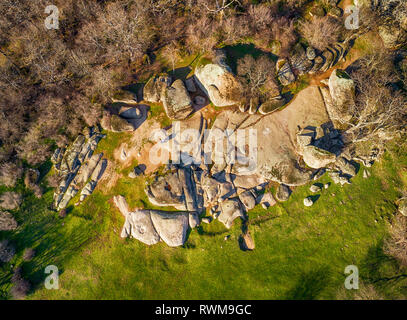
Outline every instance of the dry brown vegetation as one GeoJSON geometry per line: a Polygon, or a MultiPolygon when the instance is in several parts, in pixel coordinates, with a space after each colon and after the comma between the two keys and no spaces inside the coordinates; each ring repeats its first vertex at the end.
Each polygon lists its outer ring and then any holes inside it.
{"type": "Polygon", "coordinates": [[[303,37],[307,40],[310,45],[319,50],[322,51],[327,47],[332,44],[336,42],[340,39],[343,32],[343,21],[341,21],[329,16],[319,17],[315,16],[313,19],[304,21],[300,25],[300,31],[303,37]]]}
{"type": "Polygon", "coordinates": [[[402,267],[407,267],[407,217],[400,214],[397,214],[394,219],[391,225],[390,232],[390,238],[386,242],[384,248],[385,252],[389,255],[393,257],[399,262],[402,267]]]}

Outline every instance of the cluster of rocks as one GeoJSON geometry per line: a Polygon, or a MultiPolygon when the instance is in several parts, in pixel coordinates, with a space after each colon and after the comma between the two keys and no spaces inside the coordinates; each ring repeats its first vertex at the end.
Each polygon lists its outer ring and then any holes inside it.
{"type": "Polygon", "coordinates": [[[302,43],[297,43],[290,54],[289,59],[282,58],[278,59],[276,66],[278,78],[282,85],[285,86],[296,81],[297,77],[307,73],[314,74],[317,72],[325,72],[343,59],[347,53],[348,49],[348,42],[338,43],[326,48],[323,52],[319,52],[310,46],[306,48],[302,43]]]}
{"type": "Polygon", "coordinates": [[[85,128],[84,133],[79,135],[72,144],[67,148],[60,148],[56,149],[51,159],[54,164],[54,168],[59,176],[61,181],[54,194],[54,208],[58,210],[65,209],[72,198],[82,189],[80,196],[80,201],[83,201],[87,196],[91,195],[97,184],[101,178],[107,166],[107,160],[102,158],[103,154],[93,154],[99,142],[104,136],[96,126],[89,128],[85,128]]]}
{"type": "Polygon", "coordinates": [[[111,105],[105,108],[100,124],[103,129],[108,131],[117,132],[131,132],[135,130],[146,120],[148,115],[149,107],[145,105],[131,105],[119,102],[116,102],[111,105]]]}
{"type": "Polygon", "coordinates": [[[154,103],[162,103],[168,118],[176,120],[181,120],[185,119],[195,111],[194,106],[198,107],[203,107],[206,103],[206,98],[200,95],[199,94],[195,84],[196,81],[194,76],[184,81],[180,79],[173,80],[171,76],[165,73],[153,77],[147,82],[143,89],[143,100],[154,103]],[[193,99],[191,95],[195,96],[193,99]]]}
{"type": "Polygon", "coordinates": [[[305,164],[312,168],[318,169],[323,168],[336,161],[336,157],[341,153],[341,149],[343,145],[340,132],[330,125],[315,127],[308,127],[301,129],[297,135],[298,152],[303,158],[305,164]]]}
{"type": "Polygon", "coordinates": [[[205,168],[194,166],[186,166],[182,165],[171,166],[163,175],[157,176],[153,182],[147,186],[146,192],[151,203],[158,206],[172,206],[179,210],[183,210],[191,212],[196,212],[200,215],[208,209],[213,218],[203,221],[209,223],[213,219],[217,219],[229,228],[233,225],[233,221],[237,218],[246,219],[246,212],[254,208],[256,204],[261,204],[266,208],[275,204],[275,201],[272,195],[268,193],[264,193],[264,184],[257,186],[252,186],[248,185],[244,187],[240,184],[240,179],[234,175],[223,172],[214,176],[205,168]]]}

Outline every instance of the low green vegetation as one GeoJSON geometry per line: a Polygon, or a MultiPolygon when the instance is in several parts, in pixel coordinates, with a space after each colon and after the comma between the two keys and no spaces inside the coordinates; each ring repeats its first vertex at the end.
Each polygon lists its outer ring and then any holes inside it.
{"type": "MultiPolygon", "coordinates": [[[[316,204],[308,208],[302,205],[303,198],[310,195],[309,185],[296,188],[288,201],[265,210],[258,206],[249,213],[249,227],[257,248],[252,252],[240,250],[238,240],[241,233],[241,223],[237,222],[229,231],[216,220],[209,225],[204,223],[198,229],[192,230],[185,245],[179,248],[171,248],[163,243],[149,247],[134,239],[120,239],[120,233],[124,219],[113,203],[112,196],[120,194],[125,196],[131,208],[156,208],[149,203],[144,191],[145,178],[127,179],[128,168],[118,172],[120,179],[110,191],[102,186],[80,206],[69,206],[67,217],[63,219],[47,208],[52,200],[52,190],[48,188],[42,200],[25,191],[26,200],[15,216],[21,225],[17,232],[0,234],[1,239],[7,237],[15,244],[17,253],[11,262],[0,268],[0,295],[8,299],[13,266],[22,266],[23,274],[34,286],[28,298],[33,299],[328,299],[335,298],[343,288],[345,267],[352,264],[359,266],[361,279],[366,283],[372,283],[387,298],[403,298],[406,281],[394,260],[383,253],[382,244],[387,235],[387,227],[396,209],[394,202],[400,195],[395,186],[402,186],[407,178],[400,173],[407,168],[407,158],[404,153],[385,153],[384,158],[370,169],[372,175],[368,180],[362,177],[363,167],[352,180],[353,184],[342,187],[333,184],[327,174],[318,183],[331,183],[330,187],[313,196],[316,204]],[[56,265],[60,272],[60,290],[46,290],[43,285],[46,265],[56,265]],[[37,253],[31,262],[23,262],[22,255],[25,248],[33,248],[37,253]]],[[[113,148],[120,141],[110,132],[99,148],[113,148]]],[[[104,149],[107,158],[113,153],[104,149]]]]}

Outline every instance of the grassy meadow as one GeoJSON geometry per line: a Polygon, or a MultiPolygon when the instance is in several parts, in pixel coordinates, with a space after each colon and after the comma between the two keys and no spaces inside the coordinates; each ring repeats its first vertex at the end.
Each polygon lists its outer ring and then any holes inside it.
{"type": "MultiPolygon", "coordinates": [[[[120,239],[120,233],[124,219],[112,202],[112,196],[119,194],[125,195],[131,208],[141,207],[154,208],[148,201],[144,192],[145,178],[141,177],[134,180],[127,178],[129,168],[123,169],[121,177],[111,190],[102,192],[102,185],[80,206],[69,206],[67,218],[62,218],[47,208],[52,200],[52,190],[48,188],[43,199],[37,199],[22,187],[22,182],[18,186],[27,198],[20,210],[14,213],[21,226],[15,233],[0,233],[0,239],[8,238],[15,244],[17,253],[11,262],[0,267],[0,297],[8,299],[13,266],[21,266],[25,277],[34,285],[27,299],[335,299],[344,286],[344,267],[352,264],[358,266],[362,283],[373,284],[378,291],[387,298],[404,298],[407,279],[394,260],[383,253],[382,247],[389,223],[396,210],[395,202],[407,181],[407,157],[403,151],[386,153],[382,160],[369,169],[372,174],[370,178],[363,179],[363,167],[352,180],[352,184],[341,187],[333,184],[326,173],[318,183],[331,183],[330,187],[319,192],[320,197],[312,207],[305,208],[301,200],[310,194],[309,185],[296,188],[288,201],[265,210],[258,206],[249,213],[249,227],[257,248],[252,252],[240,250],[238,241],[242,226],[238,220],[230,231],[216,220],[210,224],[204,224],[192,231],[183,247],[171,248],[162,243],[149,247],[134,239],[120,239]],[[60,271],[59,290],[44,289],[44,270],[47,265],[56,265],[60,271]],[[25,248],[34,248],[37,254],[31,262],[24,262],[22,256],[25,248]]],[[[114,134],[109,134],[99,147],[112,162],[113,147],[121,140],[114,134]]],[[[42,168],[46,173],[50,166],[42,168]]]]}

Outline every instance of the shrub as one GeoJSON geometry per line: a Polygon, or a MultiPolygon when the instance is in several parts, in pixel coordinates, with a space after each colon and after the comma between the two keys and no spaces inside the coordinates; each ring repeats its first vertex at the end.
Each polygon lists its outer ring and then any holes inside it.
{"type": "Polygon", "coordinates": [[[303,37],[307,40],[310,45],[319,50],[323,51],[330,45],[338,42],[342,34],[343,28],[343,24],[334,18],[329,16],[323,17],[315,17],[311,20],[308,20],[300,23],[299,31],[303,37]]]}
{"type": "Polygon", "coordinates": [[[390,238],[387,239],[384,247],[385,253],[395,258],[399,262],[402,267],[407,267],[407,218],[401,214],[397,214],[394,219],[391,225],[390,232],[390,238]]]}

